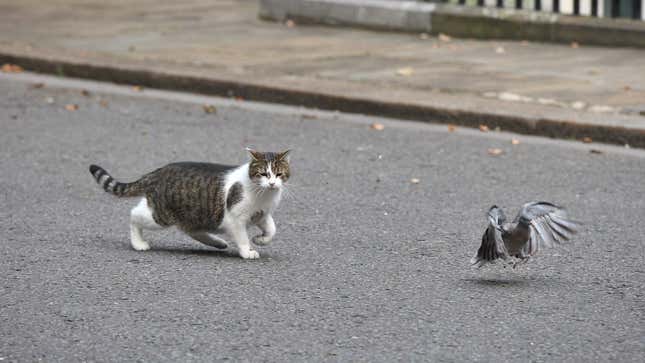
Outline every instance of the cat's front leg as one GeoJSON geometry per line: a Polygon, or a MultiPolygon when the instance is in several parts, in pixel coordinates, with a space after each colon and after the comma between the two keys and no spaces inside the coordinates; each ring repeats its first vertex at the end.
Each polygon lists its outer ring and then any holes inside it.
{"type": "Polygon", "coordinates": [[[270,214],[267,214],[255,224],[262,230],[262,234],[257,236],[253,237],[253,243],[257,245],[267,245],[270,243],[276,232],[276,227],[273,219],[270,214]]]}
{"type": "Polygon", "coordinates": [[[260,257],[259,253],[251,248],[246,228],[246,224],[239,223],[235,223],[226,229],[228,233],[236,244],[238,248],[239,254],[243,259],[256,259],[260,257]]]}

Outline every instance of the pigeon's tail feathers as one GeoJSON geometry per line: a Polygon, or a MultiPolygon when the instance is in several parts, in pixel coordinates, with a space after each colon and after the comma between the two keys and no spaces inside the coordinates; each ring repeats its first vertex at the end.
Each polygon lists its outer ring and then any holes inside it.
{"type": "Polygon", "coordinates": [[[487,228],[482,237],[482,242],[476,254],[470,260],[472,266],[481,267],[487,263],[492,262],[498,259],[508,259],[508,254],[499,229],[491,224],[487,228]]]}

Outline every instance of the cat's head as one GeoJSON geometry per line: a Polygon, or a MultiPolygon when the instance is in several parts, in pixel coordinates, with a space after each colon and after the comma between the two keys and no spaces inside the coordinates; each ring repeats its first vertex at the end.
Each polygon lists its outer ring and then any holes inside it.
{"type": "Polygon", "coordinates": [[[276,189],[280,189],[285,182],[290,178],[290,170],[288,156],[290,150],[279,152],[260,152],[246,148],[250,154],[251,158],[249,169],[249,178],[257,185],[263,188],[276,189]]]}

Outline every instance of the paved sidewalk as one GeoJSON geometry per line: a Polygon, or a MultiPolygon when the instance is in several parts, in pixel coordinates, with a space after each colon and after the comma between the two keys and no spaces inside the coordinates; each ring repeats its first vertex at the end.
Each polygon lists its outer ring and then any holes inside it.
{"type": "Polygon", "coordinates": [[[85,1],[55,0],[46,2],[31,0],[19,2],[0,0],[0,61],[30,59],[97,65],[91,71],[73,72],[65,68],[63,74],[127,82],[128,78],[116,77],[115,69],[131,71],[132,83],[145,82],[135,73],[147,71],[151,86],[186,89],[209,93],[223,93],[222,89],[210,90],[203,84],[191,85],[191,80],[216,80],[230,86],[230,94],[248,98],[415,119],[476,126],[480,123],[515,131],[562,137],[591,137],[598,140],[645,147],[645,50],[558,45],[517,42],[461,40],[418,35],[264,22],[257,18],[258,6],[255,1],[204,0],[170,1],[145,0],[127,1],[85,1]],[[172,81],[159,81],[164,74],[173,76],[172,81]],[[244,92],[244,86],[257,86],[253,91],[244,92]],[[274,88],[285,92],[267,96],[274,88]]]}

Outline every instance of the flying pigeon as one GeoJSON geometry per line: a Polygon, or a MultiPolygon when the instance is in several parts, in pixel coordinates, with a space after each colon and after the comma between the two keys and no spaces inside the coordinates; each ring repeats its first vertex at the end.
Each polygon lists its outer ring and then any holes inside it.
{"type": "MultiPolygon", "coordinates": [[[[507,222],[506,217],[501,208],[494,205],[488,211],[489,224],[482,238],[482,243],[476,254],[471,258],[471,264],[480,267],[490,262],[500,259],[506,260],[510,257],[518,258],[521,262],[525,262],[543,247],[550,247],[568,241],[577,232],[579,223],[571,220],[564,209],[548,202],[531,202],[525,204],[512,222],[507,222]]],[[[513,268],[517,265],[513,263],[513,268]]]]}

